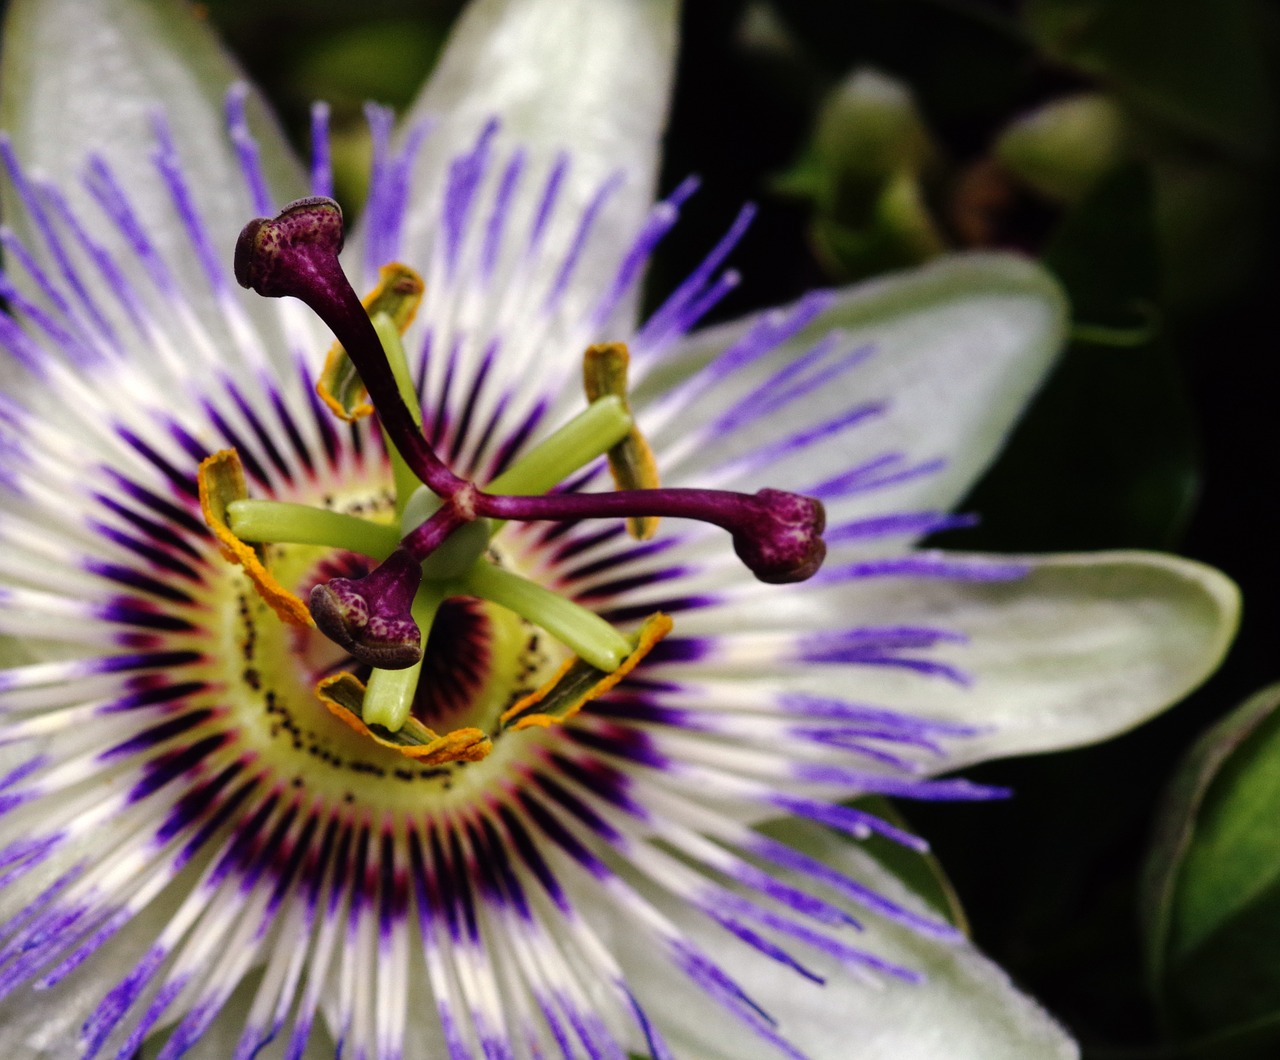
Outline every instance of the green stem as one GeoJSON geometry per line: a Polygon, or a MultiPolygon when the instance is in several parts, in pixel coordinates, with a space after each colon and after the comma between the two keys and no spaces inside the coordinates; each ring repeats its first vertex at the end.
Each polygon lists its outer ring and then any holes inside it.
{"type": "MultiPolygon", "coordinates": [[[[376,313],[372,318],[373,327],[378,336],[398,389],[418,428],[422,427],[420,403],[414,386],[399,332],[392,318],[387,313],[376,313]]],[[[384,443],[391,458],[396,505],[396,515],[399,522],[409,498],[421,483],[409,467],[383,427],[382,431],[384,443]]]]}
{"type": "Polygon", "coordinates": [[[630,643],[603,619],[568,599],[531,581],[481,559],[468,573],[461,584],[464,591],[505,607],[545,630],[570,648],[580,657],[598,669],[613,672],[633,649],[630,643]]]}
{"type": "MultiPolygon", "coordinates": [[[[416,664],[404,669],[392,670],[374,669],[370,675],[362,708],[362,716],[366,724],[377,724],[392,732],[399,731],[409,718],[423,664],[420,659],[416,664]]],[[[422,633],[424,647],[436,614],[445,597],[442,586],[424,583],[415,596],[411,612],[422,633]]]]}
{"type": "Polygon", "coordinates": [[[1136,319],[1132,325],[1120,326],[1082,322],[1073,322],[1069,331],[1070,341],[1113,348],[1135,348],[1149,344],[1159,336],[1163,323],[1159,310],[1146,300],[1134,300],[1129,305],[1136,319]]]}
{"type": "Polygon", "coordinates": [[[387,558],[399,545],[399,535],[395,527],[325,509],[294,503],[255,499],[244,499],[231,502],[227,508],[230,529],[238,537],[247,542],[311,544],[347,549],[380,560],[387,558]]]}

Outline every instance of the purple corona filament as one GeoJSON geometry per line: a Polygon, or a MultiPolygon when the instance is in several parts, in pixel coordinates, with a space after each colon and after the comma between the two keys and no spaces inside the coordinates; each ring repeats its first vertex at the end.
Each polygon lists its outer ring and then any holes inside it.
{"type": "Polygon", "coordinates": [[[405,404],[367,312],[343,273],[338,257],[344,241],[342,213],[336,202],[320,196],[294,201],[273,219],[259,218],[246,225],[237,244],[234,269],[239,283],[267,297],[296,296],[327,323],[350,356],[390,437],[412,471],[444,501],[441,509],[406,537],[394,555],[364,579],[318,586],[310,599],[314,618],[323,631],[363,660],[386,667],[411,665],[421,653],[417,636],[392,643],[385,638],[407,638],[410,605],[420,577],[419,566],[455,529],[478,518],[525,521],[652,516],[694,519],[718,526],[730,532],[736,554],[759,580],[770,583],[800,582],[816,574],[825,557],[823,505],[816,499],[774,489],[762,489],[753,495],[704,489],[644,489],[606,493],[562,493],[535,497],[491,495],[453,473],[438,456],[405,404]]]}

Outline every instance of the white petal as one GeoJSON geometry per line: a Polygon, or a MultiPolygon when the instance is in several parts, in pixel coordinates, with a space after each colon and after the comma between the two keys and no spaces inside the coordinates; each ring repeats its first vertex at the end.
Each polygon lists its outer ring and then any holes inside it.
{"type": "Polygon", "coordinates": [[[708,483],[741,488],[776,485],[803,490],[885,454],[901,454],[910,464],[945,459],[942,470],[847,502],[828,502],[834,520],[870,509],[882,513],[886,505],[948,509],[960,499],[1001,448],[1011,428],[1046,375],[1064,341],[1068,315],[1062,292],[1044,269],[1012,255],[980,254],[947,258],[925,267],[833,293],[831,304],[793,338],[703,393],[696,377],[669,398],[660,398],[676,379],[688,377],[765,320],[780,318],[790,310],[775,310],[693,334],[655,364],[635,389],[639,420],[654,444],[665,477],[672,484],[708,483]],[[776,409],[770,405],[766,416],[743,416],[733,428],[698,433],[833,331],[842,332],[838,345],[810,376],[844,352],[864,348],[867,354],[843,372],[776,409]],[[886,402],[885,410],[855,426],[836,431],[767,465],[739,461],[757,449],[795,437],[853,409],[886,402]]]}
{"type": "MultiPolygon", "coordinates": [[[[189,1060],[226,1060],[234,1055],[245,1028],[254,992],[259,985],[260,977],[256,972],[246,978],[231,996],[222,1012],[187,1056],[189,1060]]],[[[335,1055],[335,1047],[322,1025],[322,1021],[318,1021],[304,1050],[302,1060],[327,1060],[335,1055]]],[[[141,1060],[148,1060],[158,1054],[163,1044],[163,1034],[145,1047],[141,1060]]],[[[287,1024],[279,1033],[279,1038],[286,1038],[289,1028],[287,1024]]],[[[269,1050],[264,1050],[264,1055],[271,1055],[269,1050]]]]}
{"type": "MultiPolygon", "coordinates": [[[[44,990],[18,989],[0,1004],[0,1049],[7,1055],[35,1060],[51,1060],[80,1055],[81,1029],[86,1019],[97,1007],[105,996],[136,964],[157,938],[176,906],[174,895],[170,893],[122,927],[109,943],[92,954],[83,964],[54,988],[44,990]]],[[[122,837],[110,832],[101,840],[109,848],[122,837]]]]}
{"type": "MultiPolygon", "coordinates": [[[[778,1023],[777,1030],[811,1060],[838,1060],[855,1055],[860,1060],[1065,1060],[1079,1055],[1073,1041],[1031,1000],[1017,991],[1005,974],[967,942],[945,942],[924,938],[900,926],[867,916],[863,933],[849,933],[845,940],[927,977],[925,982],[913,985],[882,977],[870,983],[800,953],[803,963],[828,976],[825,986],[809,982],[787,968],[759,956],[692,911],[668,909],[680,923],[778,1023]]],[[[636,993],[678,1057],[725,1058],[775,1055],[772,1049],[706,999],[646,945],[619,946],[623,964],[636,993]]],[[[854,845],[810,825],[782,821],[768,831],[896,901],[921,909],[920,903],[900,882],[854,845]]],[[[806,881],[782,875],[782,880],[803,886],[806,881]]]]}
{"type": "MultiPolygon", "coordinates": [[[[921,656],[957,667],[973,680],[967,685],[884,666],[785,664],[753,670],[756,682],[766,674],[786,683],[786,689],[886,706],[923,717],[950,720],[981,727],[980,734],[950,743],[947,758],[929,761],[937,772],[985,759],[1085,745],[1128,731],[1187,694],[1217,668],[1236,631],[1240,596],[1233,582],[1212,568],[1173,556],[1136,551],[1040,556],[978,556],[954,553],[927,554],[958,564],[1025,563],[1030,571],[1019,579],[993,582],[900,577],[867,578],[811,587],[799,593],[757,594],[709,612],[691,611],[682,616],[684,633],[714,637],[716,628],[791,635],[802,648],[807,633],[860,627],[929,626],[959,632],[968,642],[940,646],[921,656]]],[[[732,650],[732,632],[721,639],[732,650]]],[[[697,662],[687,673],[696,682],[697,662]]]]}
{"type": "MultiPolygon", "coordinates": [[[[536,170],[562,149],[572,154],[571,167],[561,193],[559,214],[574,223],[605,177],[621,169],[627,179],[600,223],[613,237],[596,241],[605,247],[629,240],[652,199],[661,135],[666,118],[676,46],[677,0],[477,0],[463,14],[435,71],[405,119],[406,126],[427,118],[435,124],[420,159],[408,219],[408,245],[418,245],[437,223],[438,190],[450,159],[471,147],[484,124],[495,116],[502,124],[498,142],[526,144],[536,170]]],[[[591,279],[592,269],[583,267],[580,275],[591,279]]]]}
{"type": "Polygon", "coordinates": [[[1231,580],[1212,568],[1178,557],[1153,553],[1115,552],[1028,558],[1034,567],[1027,577],[1014,583],[965,586],[937,601],[935,614],[972,638],[964,664],[976,675],[974,690],[957,695],[956,716],[994,729],[964,746],[960,758],[969,761],[1091,744],[1130,730],[1187,695],[1219,666],[1235,634],[1239,622],[1240,592],[1231,580]]]}
{"type": "MultiPolygon", "coordinates": [[[[223,102],[228,86],[244,77],[191,6],[172,0],[13,0],[4,27],[3,67],[6,73],[0,97],[0,126],[7,130],[24,165],[54,179],[69,193],[76,189],[89,151],[102,150],[145,219],[152,221],[154,240],[178,259],[192,256],[180,227],[172,222],[172,207],[149,157],[154,141],[151,115],[156,108],[164,108],[187,174],[199,189],[198,206],[218,248],[225,249],[228,263],[236,234],[253,213],[240,168],[226,134],[223,102]]],[[[281,203],[306,192],[302,175],[274,122],[255,94],[248,101],[249,119],[259,141],[264,175],[281,203]]]]}

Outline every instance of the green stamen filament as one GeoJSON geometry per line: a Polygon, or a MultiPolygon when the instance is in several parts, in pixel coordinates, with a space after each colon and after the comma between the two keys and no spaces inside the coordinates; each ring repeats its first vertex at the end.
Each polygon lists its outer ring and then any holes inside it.
{"type": "MultiPolygon", "coordinates": [[[[373,669],[368,682],[362,709],[363,718],[366,724],[377,724],[392,732],[397,732],[403,727],[410,714],[423,664],[421,660],[412,666],[397,670],[373,669]]],[[[438,610],[446,596],[441,586],[424,583],[415,597],[411,612],[420,629],[425,632],[430,629],[438,610]]]]}
{"type": "MultiPolygon", "coordinates": [[[[492,483],[489,489],[513,495],[535,495],[547,491],[571,474],[606,452],[630,431],[633,420],[620,399],[611,395],[598,400],[535,447],[492,483]]],[[[489,540],[504,523],[500,521],[478,519],[458,529],[423,562],[423,576],[428,579],[445,580],[462,577],[485,551],[489,540]]],[[[397,496],[397,508],[403,534],[408,535],[441,508],[442,501],[426,487],[417,485],[417,478],[412,478],[415,488],[406,501],[397,496]]]]}
{"type": "MultiPolygon", "coordinates": [[[[373,315],[372,322],[401,396],[418,428],[422,427],[420,403],[413,384],[400,334],[395,322],[388,314],[379,312],[373,315]]],[[[410,497],[420,484],[419,479],[410,469],[383,426],[382,433],[387,451],[390,455],[396,501],[396,515],[399,520],[410,497]]]]}
{"type": "Polygon", "coordinates": [[[611,394],[600,398],[537,445],[512,466],[489,483],[485,491],[496,494],[530,496],[546,493],[567,477],[606,452],[629,434],[634,421],[621,399],[611,394]]]}
{"type": "Polygon", "coordinates": [[[599,616],[564,597],[529,580],[482,560],[475,564],[463,580],[461,587],[466,592],[505,607],[545,630],[594,667],[607,672],[615,671],[633,648],[624,637],[599,616]]]}
{"type": "Polygon", "coordinates": [[[399,535],[395,527],[342,513],[295,503],[253,499],[232,501],[227,507],[230,528],[240,540],[261,543],[291,543],[326,546],[354,551],[381,561],[387,558],[399,545],[399,535]]]}

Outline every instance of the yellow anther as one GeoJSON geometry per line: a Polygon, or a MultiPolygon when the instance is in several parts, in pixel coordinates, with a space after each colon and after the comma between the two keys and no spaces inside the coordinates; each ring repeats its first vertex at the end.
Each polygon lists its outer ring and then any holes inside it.
{"type": "MultiPolygon", "coordinates": [[[[660,485],[656,461],[651,448],[635,423],[634,419],[628,434],[608,451],[607,457],[615,485],[619,490],[657,489],[660,485]]],[[[628,349],[624,343],[608,343],[590,346],[584,354],[584,387],[588,401],[593,402],[606,395],[618,396],[629,415],[627,401],[628,349]]],[[[656,516],[629,517],[626,522],[629,535],[640,540],[647,540],[655,535],[659,521],[656,516]]]]}
{"type": "Polygon", "coordinates": [[[585,704],[611,690],[672,630],[673,624],[669,615],[659,612],[647,617],[633,640],[634,648],[612,672],[599,669],[576,657],[567,661],[549,681],[536,691],[520,699],[501,716],[502,728],[519,729],[535,726],[544,727],[561,723],[578,712],[585,704]]]}
{"type": "Polygon", "coordinates": [[[306,604],[277,581],[265,564],[265,546],[247,544],[231,531],[227,508],[234,501],[246,499],[248,495],[242,465],[235,449],[218,451],[201,462],[197,477],[200,503],[205,521],[213,532],[220,552],[229,561],[242,567],[262,598],[282,620],[301,627],[313,627],[314,623],[306,604]]]}
{"type": "Polygon", "coordinates": [[[440,736],[411,716],[395,733],[380,726],[370,726],[363,721],[362,710],[366,687],[355,675],[344,672],[325,678],[316,685],[315,694],[331,713],[356,732],[382,746],[424,765],[442,765],[459,761],[473,762],[484,759],[492,751],[492,742],[482,730],[472,727],[460,728],[440,736]]]}
{"type": "MultiPolygon", "coordinates": [[[[325,364],[316,386],[317,395],[342,421],[353,422],[374,412],[365,388],[344,347],[335,342],[328,351],[325,364]]],[[[421,277],[405,264],[393,263],[381,267],[377,286],[361,301],[371,318],[380,313],[389,316],[402,335],[412,322],[422,298],[424,287],[421,277]]]]}

